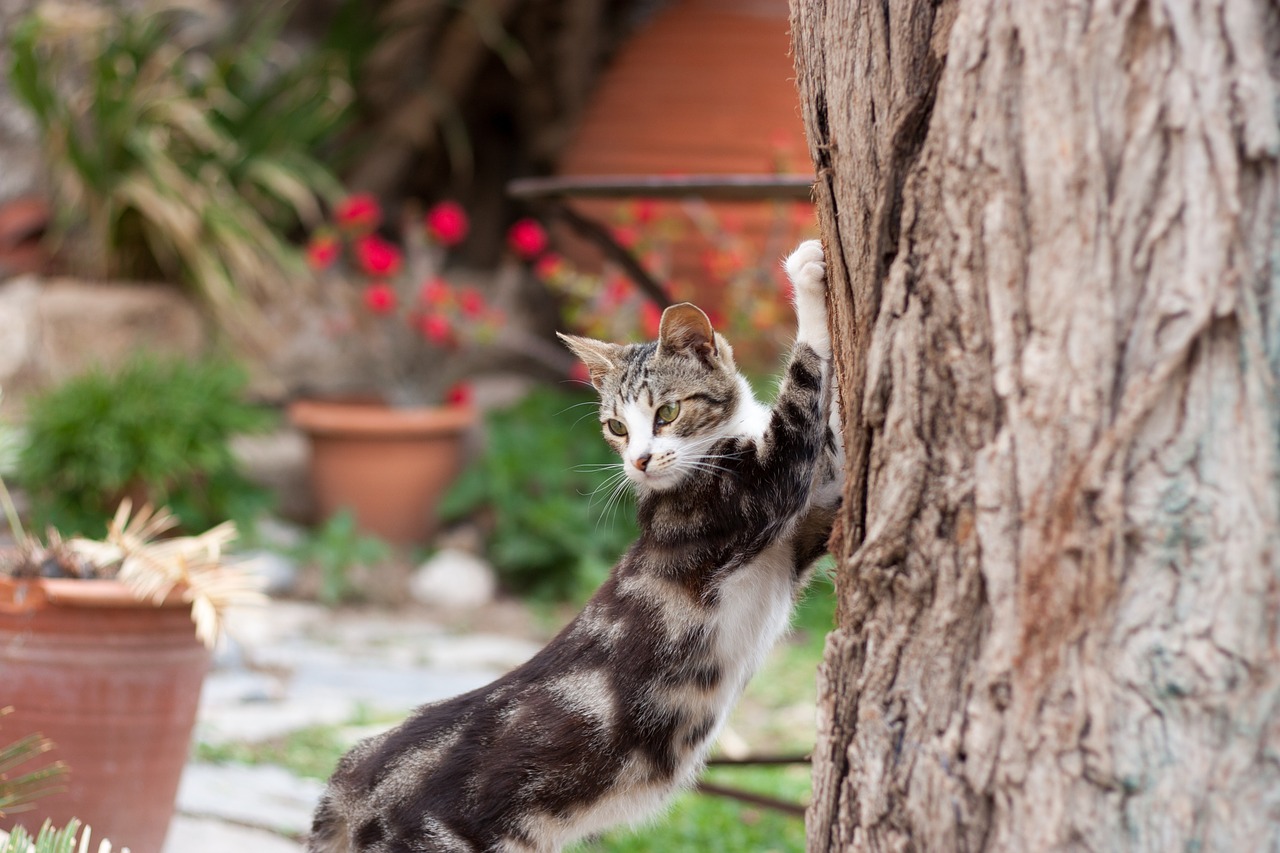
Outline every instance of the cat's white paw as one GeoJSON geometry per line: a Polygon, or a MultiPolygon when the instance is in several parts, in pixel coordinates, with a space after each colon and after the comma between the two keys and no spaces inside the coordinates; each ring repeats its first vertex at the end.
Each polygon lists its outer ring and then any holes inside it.
{"type": "Polygon", "coordinates": [[[784,262],[784,268],[789,278],[795,287],[798,299],[802,290],[824,294],[826,269],[824,252],[821,241],[815,239],[802,242],[784,262]]]}
{"type": "Polygon", "coordinates": [[[798,246],[784,262],[784,268],[793,286],[798,326],[797,340],[810,344],[822,358],[829,358],[832,352],[828,327],[826,295],[826,264],[822,245],[819,240],[808,240],[798,246]]]}

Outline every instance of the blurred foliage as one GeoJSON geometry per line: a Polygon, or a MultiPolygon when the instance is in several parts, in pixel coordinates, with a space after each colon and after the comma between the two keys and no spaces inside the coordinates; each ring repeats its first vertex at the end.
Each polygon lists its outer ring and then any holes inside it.
{"type": "Polygon", "coordinates": [[[486,529],[487,555],[505,586],[514,592],[546,600],[570,599],[583,600],[601,583],[627,546],[637,538],[629,487],[604,476],[608,472],[622,473],[619,460],[600,435],[594,396],[540,388],[514,407],[492,413],[486,418],[487,442],[482,456],[470,465],[442,502],[439,512],[447,522],[475,516],[486,529]]]}
{"type": "MultiPolygon", "coordinates": [[[[614,207],[611,236],[630,251],[673,302],[694,302],[707,313],[715,329],[730,341],[738,367],[750,375],[773,375],[795,335],[791,285],[780,262],[803,240],[814,236],[815,224],[812,205],[782,202],[749,206],[759,216],[749,216],[741,205],[733,207],[692,198],[678,201],[643,199],[614,207]]],[[[560,300],[566,322],[581,333],[599,340],[622,342],[656,339],[662,311],[612,260],[580,266],[550,251],[533,263],[533,272],[560,300]]]]}
{"type": "Polygon", "coordinates": [[[101,537],[123,496],[170,508],[185,530],[205,530],[229,519],[247,528],[270,501],[267,492],[244,478],[236,468],[229,440],[237,434],[264,432],[274,421],[268,412],[244,402],[246,374],[234,364],[214,359],[196,363],[140,355],[115,372],[96,369],[29,399],[26,445],[21,450],[15,479],[30,495],[35,529],[51,526],[62,532],[101,537]]]}
{"type": "Polygon", "coordinates": [[[58,231],[74,262],[90,274],[147,278],[160,274],[186,280],[216,310],[228,330],[250,336],[266,334],[255,307],[289,294],[303,269],[297,250],[284,239],[289,230],[318,220],[321,198],[336,197],[338,186],[316,155],[343,125],[351,94],[340,73],[343,61],[324,52],[294,53],[278,39],[286,8],[276,4],[254,7],[222,33],[188,6],[164,5],[134,12],[117,5],[79,4],[41,7],[18,23],[8,42],[12,52],[11,87],[36,120],[55,191],[58,231]]]}
{"type": "Polygon", "coordinates": [[[302,542],[292,555],[300,562],[318,567],[320,575],[320,584],[317,595],[321,602],[330,606],[361,598],[359,587],[353,577],[353,569],[375,565],[389,559],[393,553],[391,547],[379,538],[363,534],[359,531],[354,514],[349,509],[343,509],[333,515],[302,542]]]}

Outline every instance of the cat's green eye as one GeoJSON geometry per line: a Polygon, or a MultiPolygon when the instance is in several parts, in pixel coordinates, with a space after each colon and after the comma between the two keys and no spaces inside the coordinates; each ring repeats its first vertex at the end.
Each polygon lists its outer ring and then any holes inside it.
{"type": "Polygon", "coordinates": [[[619,420],[615,419],[609,419],[606,423],[607,427],[612,434],[619,437],[627,435],[627,428],[625,424],[619,420]]]}
{"type": "Polygon", "coordinates": [[[659,426],[671,423],[678,417],[680,410],[680,406],[678,402],[674,402],[665,404],[658,408],[656,415],[656,422],[659,426]]]}

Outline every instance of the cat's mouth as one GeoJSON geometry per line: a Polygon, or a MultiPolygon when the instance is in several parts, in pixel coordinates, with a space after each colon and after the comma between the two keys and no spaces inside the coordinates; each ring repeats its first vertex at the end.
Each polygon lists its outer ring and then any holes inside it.
{"type": "Polygon", "coordinates": [[[631,480],[638,485],[653,491],[663,491],[674,487],[683,478],[677,467],[665,466],[658,470],[651,468],[644,470],[632,466],[628,470],[628,474],[631,480]]]}

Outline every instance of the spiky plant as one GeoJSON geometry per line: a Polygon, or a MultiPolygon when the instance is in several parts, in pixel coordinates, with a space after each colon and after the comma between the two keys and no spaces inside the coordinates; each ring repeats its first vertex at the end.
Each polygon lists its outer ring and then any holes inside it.
{"type": "MultiPolygon", "coordinates": [[[[47,820],[34,839],[21,827],[16,827],[8,837],[0,830],[0,853],[90,853],[92,832],[87,825],[80,834],[80,821],[73,819],[66,826],[60,829],[55,828],[47,820]]],[[[96,849],[96,853],[112,853],[112,845],[108,840],[101,840],[96,849]]],[[[121,848],[120,853],[130,853],[129,848],[121,848]]]]}
{"type": "MultiPolygon", "coordinates": [[[[59,790],[61,782],[66,773],[66,766],[60,761],[33,769],[20,769],[53,748],[53,743],[39,734],[31,734],[6,745],[0,745],[0,818],[32,808],[31,801],[42,795],[59,790]]],[[[12,712],[12,707],[0,708],[0,719],[12,712]]]]}

